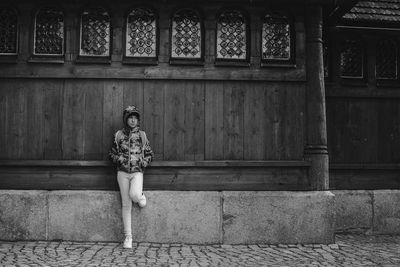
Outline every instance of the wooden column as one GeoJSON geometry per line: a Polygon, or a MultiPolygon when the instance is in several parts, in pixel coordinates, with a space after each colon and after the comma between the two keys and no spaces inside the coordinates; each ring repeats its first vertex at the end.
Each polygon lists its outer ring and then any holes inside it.
{"type": "Polygon", "coordinates": [[[327,190],[329,187],[329,168],[327,144],[326,115],[325,94],[323,62],[322,27],[322,20],[323,18],[321,6],[308,6],[306,9],[306,61],[307,75],[306,98],[306,106],[307,140],[304,153],[305,159],[311,161],[311,166],[309,170],[309,177],[311,184],[313,190],[327,190]]]}

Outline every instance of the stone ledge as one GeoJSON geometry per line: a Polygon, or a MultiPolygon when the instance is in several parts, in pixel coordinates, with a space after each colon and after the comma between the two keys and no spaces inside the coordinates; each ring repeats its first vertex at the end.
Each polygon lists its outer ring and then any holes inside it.
{"type": "MultiPolygon", "coordinates": [[[[334,221],[333,195],[329,192],[308,192],[268,191],[264,192],[246,191],[147,191],[148,207],[141,209],[134,205],[132,218],[134,240],[144,242],[210,244],[267,243],[333,243],[334,221]]],[[[85,241],[120,241],[122,237],[121,206],[119,192],[113,191],[32,191],[0,190],[1,203],[0,208],[0,240],[58,240],[85,241]],[[26,215],[27,209],[30,216],[21,224],[16,223],[26,215]]]]}

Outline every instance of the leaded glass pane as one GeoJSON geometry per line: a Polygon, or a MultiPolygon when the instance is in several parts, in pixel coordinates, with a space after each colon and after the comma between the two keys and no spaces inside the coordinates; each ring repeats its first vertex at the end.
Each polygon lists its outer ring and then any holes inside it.
{"type": "Polygon", "coordinates": [[[246,59],[246,22],[245,18],[241,12],[236,10],[226,10],[219,16],[217,26],[217,58],[224,59],[246,59]]]}
{"type": "Polygon", "coordinates": [[[382,40],[377,43],[376,64],[376,77],[382,79],[397,79],[397,47],[396,42],[392,40],[386,39],[387,40],[382,40]]]}
{"type": "Polygon", "coordinates": [[[53,55],[62,55],[64,52],[64,20],[62,11],[55,9],[47,8],[39,11],[36,16],[35,23],[34,54],[53,55]]]}
{"type": "Polygon", "coordinates": [[[291,56],[290,53],[290,26],[288,20],[285,16],[267,14],[264,18],[263,26],[262,31],[262,59],[267,60],[289,60],[291,56]]]}
{"type": "Polygon", "coordinates": [[[142,8],[137,8],[132,11],[128,16],[127,21],[127,27],[126,50],[126,56],[133,57],[156,57],[156,18],[155,14],[151,10],[142,8]]]}
{"type": "Polygon", "coordinates": [[[89,10],[84,11],[81,17],[81,38],[80,55],[87,56],[110,56],[110,17],[107,11],[102,8],[94,8],[89,10]]]}
{"type": "Polygon", "coordinates": [[[172,23],[172,31],[171,58],[189,58],[197,59],[201,58],[201,37],[201,22],[199,17],[196,12],[188,9],[184,9],[179,11],[174,15],[172,23]]]}
{"type": "Polygon", "coordinates": [[[341,76],[344,77],[363,77],[363,50],[360,41],[352,39],[347,39],[344,43],[341,50],[340,62],[341,76]]]}
{"type": "Polygon", "coordinates": [[[3,8],[5,9],[0,9],[0,54],[17,54],[17,42],[18,26],[17,21],[18,23],[18,17],[17,12],[13,9],[7,8],[3,8]]]}

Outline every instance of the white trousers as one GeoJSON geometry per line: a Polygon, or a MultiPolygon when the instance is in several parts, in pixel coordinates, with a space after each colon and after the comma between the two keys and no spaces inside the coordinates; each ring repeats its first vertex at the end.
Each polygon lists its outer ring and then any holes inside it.
{"type": "Polygon", "coordinates": [[[122,216],[124,231],[124,235],[132,235],[131,219],[132,213],[131,215],[132,207],[132,201],[136,202],[140,204],[145,203],[146,199],[143,194],[143,173],[139,172],[131,173],[127,173],[122,171],[118,171],[117,178],[120,190],[122,206],[122,216]]]}

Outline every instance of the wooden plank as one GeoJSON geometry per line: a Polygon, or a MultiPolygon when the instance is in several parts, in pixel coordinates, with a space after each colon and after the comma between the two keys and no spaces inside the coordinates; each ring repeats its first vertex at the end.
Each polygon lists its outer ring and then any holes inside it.
{"type": "Polygon", "coordinates": [[[185,146],[184,156],[185,160],[204,160],[204,130],[205,126],[204,115],[204,87],[205,87],[203,82],[184,82],[185,99],[184,124],[184,130],[185,128],[184,137],[184,148],[185,146]]]}
{"type": "Polygon", "coordinates": [[[245,90],[244,103],[244,160],[260,160],[264,159],[265,149],[266,149],[264,136],[265,134],[265,127],[264,129],[265,121],[265,91],[261,83],[250,83],[245,90]]]}
{"type": "Polygon", "coordinates": [[[305,97],[305,87],[300,85],[291,85],[287,84],[287,86],[284,86],[285,94],[281,101],[283,101],[282,105],[284,110],[285,118],[283,122],[284,127],[281,131],[282,135],[284,135],[283,146],[283,159],[288,160],[295,160],[303,158],[305,142],[306,141],[305,126],[305,104],[306,106],[305,97]]]}
{"type": "Polygon", "coordinates": [[[382,163],[386,163],[399,162],[400,160],[399,152],[400,146],[400,128],[399,124],[400,118],[400,114],[399,101],[395,100],[387,99],[387,100],[379,102],[378,107],[378,117],[379,115],[378,126],[379,130],[378,137],[378,161],[382,163]]]}
{"type": "Polygon", "coordinates": [[[224,82],[224,116],[224,136],[225,134],[224,143],[224,159],[239,160],[243,159],[244,155],[243,153],[244,139],[244,105],[243,107],[244,99],[244,87],[247,84],[243,82],[224,82]]]}
{"type": "Polygon", "coordinates": [[[26,100],[26,89],[16,81],[14,81],[10,83],[9,104],[9,110],[8,129],[9,129],[7,141],[7,154],[9,159],[25,159],[26,156],[24,154],[26,148],[27,138],[27,113],[26,109],[27,105],[26,100]]]}
{"type": "Polygon", "coordinates": [[[223,86],[223,82],[215,82],[207,81],[205,84],[205,147],[204,145],[205,153],[205,159],[210,160],[219,160],[223,159],[224,129],[223,113],[224,91],[223,86]]]}
{"type": "Polygon", "coordinates": [[[63,119],[62,114],[62,101],[63,95],[64,85],[63,81],[57,80],[53,80],[48,82],[44,85],[43,92],[43,111],[44,119],[43,140],[44,152],[43,159],[62,159],[62,124],[63,119]]]}
{"type": "Polygon", "coordinates": [[[109,159],[108,153],[111,148],[115,133],[118,129],[122,129],[123,125],[122,117],[123,115],[123,97],[124,95],[123,82],[115,81],[105,83],[104,89],[103,110],[103,159],[105,160],[109,159]]]}
{"type": "MultiPolygon", "coordinates": [[[[232,168],[209,168],[207,169],[195,167],[191,168],[167,168],[149,169],[145,174],[144,186],[145,190],[256,190],[306,190],[310,188],[307,179],[306,170],[301,168],[290,168],[290,169],[275,167],[271,168],[259,168],[255,169],[250,167],[232,168]]],[[[116,168],[107,167],[2,167],[0,170],[0,189],[26,189],[49,190],[118,190],[116,179],[116,168]]]]}
{"type": "Polygon", "coordinates": [[[263,122],[263,131],[264,133],[263,140],[265,148],[264,153],[264,159],[269,160],[275,160],[279,158],[277,154],[278,144],[277,146],[278,141],[277,138],[279,138],[278,131],[276,115],[275,105],[277,92],[279,88],[277,84],[271,83],[263,83],[264,92],[265,110],[263,122]]]}
{"type": "MultiPolygon", "coordinates": [[[[27,124],[26,147],[25,159],[43,159],[44,155],[44,118],[43,114],[44,94],[44,89],[46,82],[36,81],[30,83],[29,91],[27,89],[27,124]]],[[[56,131],[52,134],[58,134],[56,131]]]]}
{"type": "Polygon", "coordinates": [[[94,81],[84,81],[80,83],[81,88],[85,91],[85,105],[83,110],[84,114],[84,143],[83,158],[87,160],[98,160],[103,158],[103,153],[101,143],[103,139],[103,119],[104,81],[100,80],[96,80],[94,81]]]}
{"type": "Polygon", "coordinates": [[[65,83],[63,93],[63,113],[62,136],[62,145],[63,159],[72,159],[76,160],[84,158],[84,128],[85,124],[84,119],[84,115],[83,113],[85,109],[85,88],[82,88],[79,80],[75,81],[67,80],[65,83]]]}
{"type": "Polygon", "coordinates": [[[157,66],[135,66],[134,68],[122,67],[118,64],[107,66],[100,66],[83,64],[77,65],[65,64],[65,66],[59,66],[55,72],[54,67],[41,65],[39,66],[21,62],[17,64],[10,64],[2,66],[2,70],[0,73],[0,78],[68,78],[95,79],[100,77],[104,79],[150,80],[178,79],[187,80],[218,80],[223,81],[227,80],[234,81],[248,80],[269,81],[281,81],[302,82],[306,81],[306,77],[304,65],[299,65],[295,68],[247,68],[249,67],[227,68],[219,67],[212,64],[200,67],[194,66],[184,70],[168,64],[168,59],[164,56],[160,56],[160,61],[164,59],[165,64],[160,62],[157,66]]]}
{"type": "Polygon", "coordinates": [[[2,87],[1,85],[0,88],[0,159],[7,159],[7,154],[8,146],[7,142],[8,132],[8,115],[9,117],[8,111],[9,107],[8,106],[8,91],[9,91],[7,82],[3,81],[2,87]]]}
{"type": "Polygon", "coordinates": [[[400,173],[398,169],[381,169],[375,170],[369,169],[361,170],[352,170],[330,169],[330,189],[341,190],[367,190],[390,189],[400,189],[400,173]]]}
{"type": "Polygon", "coordinates": [[[185,150],[185,92],[184,83],[177,81],[167,83],[164,93],[165,108],[164,133],[164,160],[184,160],[185,158],[184,154],[185,150]]]}
{"type": "MultiPolygon", "coordinates": [[[[215,161],[205,161],[154,161],[149,168],[168,167],[178,168],[183,167],[203,167],[201,168],[214,167],[308,167],[312,164],[308,161],[244,161],[240,160],[234,161],[219,160],[215,161]]],[[[82,160],[0,160],[0,166],[23,166],[27,167],[32,166],[51,166],[55,167],[58,166],[63,167],[67,166],[92,167],[98,166],[102,167],[107,166],[115,166],[110,161],[82,160]]],[[[400,164],[392,164],[388,165],[377,165],[376,168],[383,168],[400,169],[400,164]]]]}
{"type": "Polygon", "coordinates": [[[144,117],[147,120],[145,130],[151,146],[153,151],[155,155],[155,160],[164,160],[164,114],[165,116],[164,107],[164,92],[166,85],[166,83],[162,81],[146,81],[144,84],[144,117]]]}

